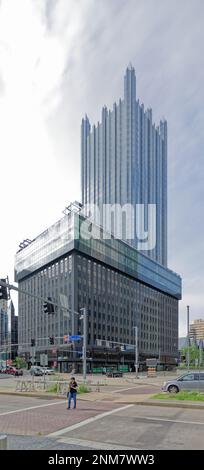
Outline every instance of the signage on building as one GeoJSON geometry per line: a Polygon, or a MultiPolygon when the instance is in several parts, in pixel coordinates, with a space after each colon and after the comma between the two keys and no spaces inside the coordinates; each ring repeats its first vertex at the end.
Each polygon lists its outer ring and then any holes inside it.
{"type": "Polygon", "coordinates": [[[48,358],[47,354],[40,354],[40,365],[44,367],[48,365],[48,358]]]}
{"type": "Polygon", "coordinates": [[[148,358],[150,359],[146,359],[146,366],[149,367],[156,367],[157,365],[157,358],[148,358]]]}

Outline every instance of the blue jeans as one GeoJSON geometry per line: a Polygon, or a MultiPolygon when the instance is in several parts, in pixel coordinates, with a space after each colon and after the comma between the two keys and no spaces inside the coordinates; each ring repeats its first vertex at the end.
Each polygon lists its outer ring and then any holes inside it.
{"type": "Polygon", "coordinates": [[[70,408],[71,404],[71,399],[73,399],[74,403],[74,408],[76,408],[76,392],[69,392],[68,403],[68,408],[70,408]]]}

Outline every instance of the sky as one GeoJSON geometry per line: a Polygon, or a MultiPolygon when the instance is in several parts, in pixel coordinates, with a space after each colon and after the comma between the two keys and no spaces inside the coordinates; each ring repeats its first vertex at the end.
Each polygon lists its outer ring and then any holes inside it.
{"type": "MultiPolygon", "coordinates": [[[[190,305],[190,320],[204,317],[204,221],[203,212],[204,190],[204,63],[204,4],[202,0],[112,0],[0,0],[0,186],[1,190],[0,277],[9,275],[10,283],[14,281],[14,255],[22,239],[33,238],[62,216],[62,211],[69,201],[80,200],[80,124],[85,112],[93,124],[100,119],[103,104],[109,107],[123,95],[123,78],[127,65],[131,62],[135,69],[137,80],[137,96],[144,105],[153,109],[153,119],[157,125],[161,117],[165,117],[168,122],[168,239],[169,267],[180,274],[183,279],[183,299],[180,303],[179,323],[181,337],[186,335],[186,306],[190,305]]],[[[15,307],[17,302],[14,294],[15,307]]]]}

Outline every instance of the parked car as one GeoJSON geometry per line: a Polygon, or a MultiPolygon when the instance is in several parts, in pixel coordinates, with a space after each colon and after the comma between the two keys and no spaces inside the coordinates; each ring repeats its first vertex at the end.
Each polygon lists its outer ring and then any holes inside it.
{"type": "Polygon", "coordinates": [[[109,371],[111,372],[107,372],[106,375],[108,377],[122,377],[123,375],[123,373],[119,371],[109,371]]]}
{"type": "Polygon", "coordinates": [[[6,366],[5,368],[1,369],[1,373],[17,376],[22,376],[23,374],[23,370],[21,369],[16,368],[12,366],[6,366]]]}
{"type": "Polygon", "coordinates": [[[173,393],[177,393],[183,390],[188,391],[203,391],[204,393],[204,372],[193,372],[191,373],[187,373],[175,379],[164,382],[162,389],[162,391],[173,393]]]}
{"type": "Polygon", "coordinates": [[[47,375],[54,375],[55,373],[54,369],[47,367],[43,367],[41,368],[44,374],[45,373],[47,375]]]}
{"type": "Polygon", "coordinates": [[[30,370],[30,374],[33,376],[43,376],[44,374],[44,373],[41,367],[37,366],[32,366],[30,370]]]}

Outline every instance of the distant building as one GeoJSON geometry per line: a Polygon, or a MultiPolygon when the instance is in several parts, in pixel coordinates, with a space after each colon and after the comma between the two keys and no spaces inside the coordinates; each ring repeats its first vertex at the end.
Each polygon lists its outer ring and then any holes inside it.
{"type": "Polygon", "coordinates": [[[15,314],[15,310],[12,300],[8,306],[8,301],[2,299],[0,302],[0,359],[4,358],[5,359],[13,359],[16,357],[18,348],[18,318],[15,314]]]}
{"type": "Polygon", "coordinates": [[[15,310],[12,300],[8,308],[8,341],[7,341],[9,348],[9,353],[10,359],[14,359],[17,355],[18,347],[18,316],[15,315],[15,310]]]}
{"type": "Polygon", "coordinates": [[[8,334],[8,325],[7,306],[7,301],[3,300],[0,300],[0,363],[1,365],[1,361],[6,359],[6,352],[7,350],[5,345],[7,344],[8,334]]]}
{"type": "Polygon", "coordinates": [[[190,338],[194,339],[195,340],[204,340],[204,319],[196,319],[198,320],[194,320],[190,325],[190,338]]]}
{"type": "Polygon", "coordinates": [[[187,347],[188,342],[187,341],[187,337],[180,337],[178,343],[178,348],[180,352],[183,348],[187,347]]]}
{"type": "Polygon", "coordinates": [[[7,301],[3,300],[0,300],[0,346],[2,349],[2,346],[6,344],[7,339],[8,335],[8,326],[7,307],[7,301]]]}
{"type": "Polygon", "coordinates": [[[8,321],[7,312],[5,312],[2,308],[0,311],[0,345],[1,347],[6,344],[7,339],[8,335],[8,321]]]}

